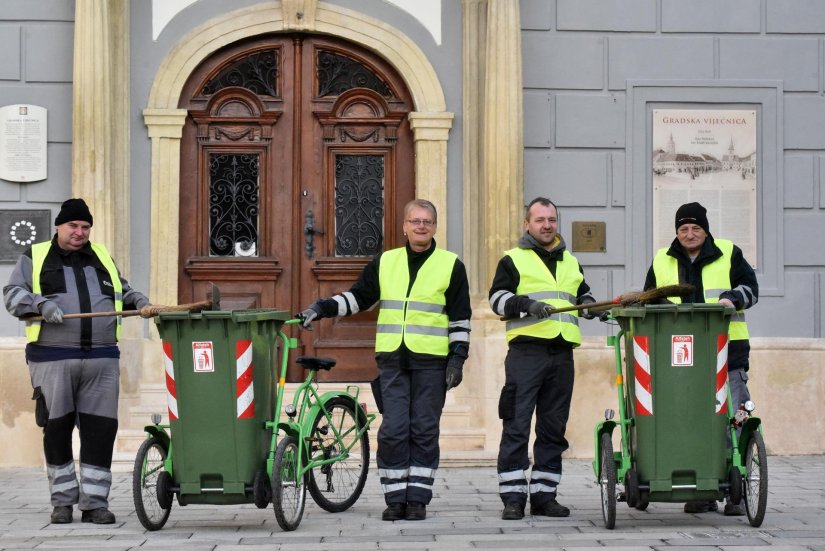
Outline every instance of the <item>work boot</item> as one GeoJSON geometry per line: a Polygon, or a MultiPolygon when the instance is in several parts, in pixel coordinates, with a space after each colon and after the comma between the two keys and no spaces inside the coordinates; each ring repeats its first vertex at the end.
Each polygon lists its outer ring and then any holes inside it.
{"type": "Polygon", "coordinates": [[[568,517],[571,511],[566,507],[560,504],[555,500],[551,500],[537,507],[535,506],[531,506],[531,515],[536,516],[561,517],[568,517]]]}
{"type": "Polygon", "coordinates": [[[521,520],[524,516],[524,507],[521,503],[513,502],[506,503],[501,517],[504,520],[521,520]]]}
{"type": "Polygon", "coordinates": [[[408,502],[406,508],[405,519],[409,521],[413,521],[424,520],[426,517],[426,504],[419,502],[408,502]]]}
{"type": "Polygon", "coordinates": [[[703,513],[710,512],[719,510],[716,501],[710,500],[712,501],[701,500],[699,501],[690,501],[685,503],[684,510],[685,513],[703,513]]]}
{"type": "Polygon", "coordinates": [[[406,508],[406,503],[390,503],[387,507],[382,514],[382,520],[387,521],[392,521],[401,520],[405,518],[406,508]]]}
{"type": "Polygon", "coordinates": [[[96,509],[83,511],[81,520],[85,523],[89,522],[95,524],[112,524],[116,522],[115,515],[106,508],[98,508],[96,509]]]}
{"type": "Polygon", "coordinates": [[[57,506],[53,508],[50,519],[50,523],[55,524],[66,524],[72,522],[72,515],[73,515],[71,506],[57,506]]]}
{"type": "Polygon", "coordinates": [[[740,502],[739,504],[735,505],[727,501],[724,508],[724,516],[744,516],[746,513],[745,509],[744,504],[740,502]]]}

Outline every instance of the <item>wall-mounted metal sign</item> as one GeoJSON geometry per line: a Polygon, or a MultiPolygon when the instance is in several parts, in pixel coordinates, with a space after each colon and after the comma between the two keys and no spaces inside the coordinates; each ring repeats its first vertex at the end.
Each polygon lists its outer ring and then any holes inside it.
{"type": "Polygon", "coordinates": [[[21,254],[34,243],[50,240],[52,234],[51,210],[0,210],[0,262],[16,261],[21,254]]]}
{"type": "Polygon", "coordinates": [[[606,252],[606,222],[572,222],[572,247],[574,252],[606,252]]]}
{"type": "Polygon", "coordinates": [[[41,106],[31,105],[15,104],[0,107],[0,179],[16,182],[32,182],[47,179],[47,110],[41,106]]]}

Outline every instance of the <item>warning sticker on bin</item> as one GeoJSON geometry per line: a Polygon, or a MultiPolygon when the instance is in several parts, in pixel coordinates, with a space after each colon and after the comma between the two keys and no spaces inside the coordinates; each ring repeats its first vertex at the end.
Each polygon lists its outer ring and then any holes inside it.
{"type": "Polygon", "coordinates": [[[194,372],[214,372],[214,354],[213,343],[209,341],[192,342],[193,356],[194,372]]]}
{"type": "Polygon", "coordinates": [[[694,339],[693,335],[672,335],[672,366],[693,366],[693,343],[694,339]]]}

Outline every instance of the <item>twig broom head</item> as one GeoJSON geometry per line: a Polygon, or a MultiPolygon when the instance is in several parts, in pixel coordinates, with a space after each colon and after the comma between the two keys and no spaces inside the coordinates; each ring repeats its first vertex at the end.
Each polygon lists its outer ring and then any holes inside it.
{"type": "Polygon", "coordinates": [[[682,297],[690,295],[695,291],[695,286],[688,284],[678,284],[674,285],[669,285],[655,288],[639,293],[635,301],[642,304],[659,300],[659,299],[671,297],[682,297]]]}

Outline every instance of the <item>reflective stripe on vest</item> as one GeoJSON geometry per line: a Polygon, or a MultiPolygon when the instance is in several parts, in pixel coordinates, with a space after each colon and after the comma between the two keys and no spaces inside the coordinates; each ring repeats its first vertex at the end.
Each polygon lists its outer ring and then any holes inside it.
{"type": "MultiPolygon", "coordinates": [[[[557,308],[574,305],[579,287],[583,280],[577,259],[566,250],[556,265],[556,274],[555,279],[537,253],[532,250],[518,248],[506,251],[506,255],[510,256],[519,274],[519,285],[515,291],[516,295],[526,295],[532,299],[541,301],[557,308]]],[[[554,314],[543,320],[528,316],[506,322],[506,335],[508,342],[518,336],[528,336],[540,338],[551,339],[560,335],[568,342],[576,346],[581,345],[581,336],[578,324],[578,315],[574,312],[554,314]]]]}
{"type": "MultiPolygon", "coordinates": [[[[115,311],[121,312],[123,308],[122,293],[122,284],[114,263],[105,246],[95,243],[89,243],[101,263],[107,271],[112,281],[114,292],[114,303],[115,311]]],[[[38,295],[42,294],[40,278],[45,260],[52,245],[52,241],[48,241],[32,245],[32,292],[38,295]]],[[[40,321],[27,322],[26,333],[28,342],[36,342],[39,337],[41,326],[40,321]]],[[[121,330],[122,318],[117,316],[116,337],[119,341],[121,330]]]]}
{"type": "Polygon", "coordinates": [[[408,296],[409,271],[406,247],[385,252],[381,257],[379,268],[380,304],[376,334],[376,352],[391,352],[397,350],[403,341],[410,351],[446,357],[449,352],[448,320],[445,293],[448,287],[457,255],[437,247],[420,268],[408,296]]]}
{"type": "MultiPolygon", "coordinates": [[[[722,257],[703,267],[701,275],[705,303],[718,303],[720,295],[724,292],[731,290],[730,274],[733,245],[731,241],[723,239],[715,239],[714,243],[722,252],[722,257]]],[[[673,257],[667,254],[668,248],[663,248],[658,251],[653,261],[653,269],[658,287],[667,285],[678,284],[678,261],[673,257]]],[[[749,340],[749,333],[744,312],[739,310],[731,318],[729,329],[729,340],[749,340]]],[[[672,297],[668,299],[675,303],[681,303],[681,297],[672,297]]]]}

